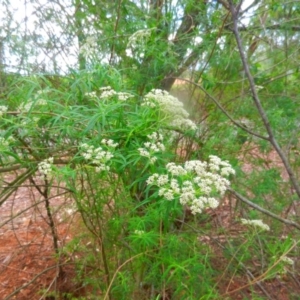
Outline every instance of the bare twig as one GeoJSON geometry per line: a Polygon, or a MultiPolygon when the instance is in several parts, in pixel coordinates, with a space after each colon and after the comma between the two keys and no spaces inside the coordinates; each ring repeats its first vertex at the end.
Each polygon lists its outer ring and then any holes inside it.
{"type": "MultiPolygon", "coordinates": [[[[295,242],[293,246],[291,246],[288,250],[284,252],[280,259],[279,259],[274,263],[262,274],[252,280],[253,281],[249,283],[236,289],[226,292],[226,295],[232,294],[249,286],[255,283],[260,283],[260,280],[263,280],[267,276],[269,272],[273,269],[282,261],[282,257],[286,256],[289,252],[290,252],[298,245],[299,241],[297,242],[295,242]]],[[[269,299],[271,300],[275,298],[271,297],[269,299]]]]}
{"type": "Polygon", "coordinates": [[[104,298],[104,300],[106,300],[109,296],[112,285],[115,279],[122,267],[129,263],[130,262],[137,257],[138,257],[145,254],[149,252],[150,251],[145,251],[147,252],[140,253],[128,259],[122,264],[118,267],[113,276],[110,282],[105,295],[104,298]]]}
{"type": "Polygon", "coordinates": [[[228,188],[229,192],[233,194],[236,198],[250,206],[263,213],[287,225],[288,225],[292,226],[298,229],[300,229],[300,225],[297,223],[293,221],[286,219],[282,218],[279,216],[273,213],[268,210],[263,208],[249,200],[248,199],[237,192],[230,188],[228,188]]]}
{"type": "Polygon", "coordinates": [[[14,191],[18,189],[19,186],[31,176],[35,171],[34,169],[28,169],[20,175],[12,182],[6,186],[0,194],[0,206],[7,200],[14,191]]]}
{"type": "MultiPolygon", "coordinates": [[[[39,204],[43,203],[44,202],[44,198],[43,200],[38,201],[22,210],[16,214],[12,216],[7,220],[0,224],[0,228],[4,226],[21,215],[27,211],[33,208],[34,207],[35,207],[39,204]]],[[[52,198],[56,198],[56,197],[64,195],[68,193],[69,192],[63,192],[63,193],[55,195],[56,196],[50,197],[49,196],[49,201],[52,198]]]]}
{"type": "MultiPolygon", "coordinates": [[[[55,268],[57,268],[57,264],[54,265],[45,269],[34,277],[34,278],[17,289],[12,293],[5,298],[4,300],[8,300],[14,297],[15,300],[16,298],[14,296],[18,294],[20,291],[28,286],[33,283],[41,276],[47,272],[55,268]]],[[[70,264],[68,263],[64,263],[59,266],[70,264]]]]}
{"type": "Polygon", "coordinates": [[[177,77],[176,79],[179,79],[190,83],[196,86],[205,93],[206,96],[214,102],[217,106],[227,117],[233,124],[250,134],[257,137],[265,140],[269,140],[269,138],[265,136],[263,136],[255,132],[254,132],[243,126],[232,117],[227,111],[220,103],[217,99],[204,89],[201,85],[194,82],[188,79],[182,78],[177,77]]]}
{"type": "Polygon", "coordinates": [[[21,167],[21,164],[17,164],[13,165],[5,167],[1,167],[0,169],[0,173],[4,173],[13,171],[21,169],[22,165],[21,167]]]}
{"type": "MultiPolygon", "coordinates": [[[[52,214],[50,204],[50,197],[49,193],[51,188],[51,185],[45,175],[44,179],[45,185],[43,190],[41,189],[38,184],[36,184],[32,176],[31,175],[30,180],[33,184],[39,193],[44,197],[45,205],[46,210],[48,219],[48,224],[51,230],[52,237],[54,250],[56,255],[59,255],[59,247],[58,245],[59,239],[55,223],[52,214]]],[[[62,277],[64,273],[62,268],[60,264],[58,266],[58,277],[62,277]]]]}
{"type": "Polygon", "coordinates": [[[268,134],[268,139],[277,153],[280,157],[283,164],[288,174],[293,187],[295,190],[300,200],[300,186],[294,173],[285,154],[275,138],[275,136],[271,127],[269,120],[265,111],[262,105],[257,92],[255,84],[254,79],[250,71],[249,65],[244,51],[238,27],[238,14],[237,7],[234,5],[232,0],[228,1],[230,8],[233,25],[233,33],[234,33],[244,70],[249,82],[253,100],[258,111],[262,121],[268,134]]]}

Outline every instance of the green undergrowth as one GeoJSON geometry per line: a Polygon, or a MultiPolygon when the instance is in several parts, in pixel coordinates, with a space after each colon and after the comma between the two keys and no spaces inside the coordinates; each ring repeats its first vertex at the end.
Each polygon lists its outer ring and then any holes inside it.
{"type": "Polygon", "coordinates": [[[46,205],[49,221],[53,236],[53,246],[63,271],[65,262],[71,263],[77,272],[73,282],[86,288],[86,294],[79,296],[68,294],[58,296],[60,291],[51,291],[53,296],[67,299],[233,299],[240,293],[256,299],[267,299],[267,293],[256,284],[288,276],[298,276],[296,266],[299,253],[297,232],[288,230],[277,221],[239,203],[225,192],[231,183],[246,196],[253,198],[253,202],[279,213],[288,208],[289,203],[280,201],[285,189],[278,190],[278,186],[284,186],[285,182],[280,182],[280,172],[277,168],[258,169],[250,174],[244,173],[241,152],[248,141],[239,130],[225,122],[213,127],[209,124],[213,117],[223,119],[215,112],[208,118],[204,135],[201,121],[189,119],[189,115],[181,103],[167,92],[159,90],[152,90],[142,96],[125,84],[126,80],[115,70],[103,67],[93,71],[70,75],[57,84],[44,77],[34,77],[20,78],[12,85],[7,99],[1,99],[1,137],[0,152],[1,174],[7,174],[19,169],[17,179],[1,190],[0,203],[4,203],[10,195],[29,182],[40,194],[46,205]],[[57,184],[64,188],[65,196],[73,199],[67,213],[80,215],[71,241],[62,245],[57,243],[55,222],[51,222],[51,197],[57,197],[57,184]],[[240,285],[233,285],[234,278],[242,278],[240,285]],[[227,221],[222,222],[222,216],[226,216],[227,221]]]}

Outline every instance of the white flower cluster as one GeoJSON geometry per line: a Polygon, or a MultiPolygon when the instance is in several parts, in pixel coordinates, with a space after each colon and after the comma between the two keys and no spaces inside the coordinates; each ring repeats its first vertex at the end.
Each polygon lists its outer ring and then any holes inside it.
{"type": "Polygon", "coordinates": [[[14,142],[16,140],[11,136],[7,137],[9,138],[0,137],[0,149],[1,147],[5,148],[8,147],[10,143],[14,142]]]}
{"type": "Polygon", "coordinates": [[[101,94],[100,99],[105,99],[110,98],[118,94],[117,93],[117,92],[113,90],[110,86],[106,86],[108,87],[103,87],[99,89],[99,90],[101,94]]]}
{"type": "Polygon", "coordinates": [[[149,140],[149,142],[145,142],[144,144],[144,148],[138,148],[138,150],[141,156],[147,157],[150,159],[150,163],[153,164],[157,159],[157,157],[153,155],[158,152],[165,151],[165,147],[163,143],[162,144],[163,138],[163,137],[160,133],[154,132],[153,133],[148,135],[147,137],[149,140]]]}
{"type": "Polygon", "coordinates": [[[85,44],[83,44],[80,48],[79,52],[86,58],[87,58],[94,54],[97,48],[97,40],[95,36],[89,36],[91,37],[87,37],[85,44]]]}
{"type": "Polygon", "coordinates": [[[222,161],[219,157],[212,155],[210,155],[209,158],[210,160],[208,165],[210,170],[213,171],[220,171],[220,175],[223,176],[229,176],[230,174],[234,175],[235,173],[234,169],[231,166],[228,161],[222,161]]]}
{"type": "Polygon", "coordinates": [[[114,96],[116,96],[120,101],[124,101],[128,100],[128,99],[133,97],[134,96],[130,94],[125,92],[117,92],[114,90],[109,86],[105,87],[103,87],[99,89],[99,90],[101,94],[99,98],[102,99],[108,99],[114,96]]]}
{"type": "Polygon", "coordinates": [[[97,98],[97,93],[94,91],[92,92],[85,93],[85,96],[88,97],[93,98],[97,98]]]}
{"type": "Polygon", "coordinates": [[[244,117],[243,117],[239,119],[239,123],[243,126],[249,129],[254,129],[255,125],[255,123],[249,119],[244,117]]]}
{"type": "Polygon", "coordinates": [[[241,221],[241,222],[243,225],[247,225],[252,226],[258,228],[263,231],[269,231],[270,229],[270,227],[261,220],[247,220],[242,218],[241,221]]]}
{"type": "Polygon", "coordinates": [[[124,101],[128,100],[130,98],[134,97],[134,96],[128,93],[124,92],[118,92],[117,95],[119,100],[124,101]]]}
{"type": "Polygon", "coordinates": [[[101,141],[101,145],[102,144],[112,148],[116,148],[119,144],[114,142],[113,140],[109,139],[102,139],[101,141]]]}
{"type": "Polygon", "coordinates": [[[9,141],[3,137],[0,137],[0,146],[5,147],[7,147],[9,145],[9,141]]]}
{"type": "Polygon", "coordinates": [[[7,106],[1,105],[0,106],[0,117],[1,117],[7,112],[8,108],[7,106]]]}
{"type": "Polygon", "coordinates": [[[38,99],[34,101],[32,100],[28,101],[20,104],[17,110],[22,113],[26,113],[26,112],[30,111],[33,106],[43,106],[47,104],[47,101],[43,99],[38,99]]]}
{"type": "MultiPolygon", "coordinates": [[[[85,143],[80,145],[80,147],[82,151],[82,156],[93,164],[96,165],[96,169],[95,167],[96,172],[107,171],[111,170],[110,169],[110,168],[107,164],[111,158],[113,158],[114,155],[110,151],[106,151],[101,147],[96,148],[92,145],[89,145],[85,143]]],[[[118,146],[118,144],[109,139],[104,139],[100,142],[104,145],[109,148],[114,148],[118,146]]]]}
{"type": "Polygon", "coordinates": [[[139,235],[139,236],[144,234],[145,232],[142,230],[136,230],[133,232],[137,235],[139,235]]]}
{"type": "Polygon", "coordinates": [[[282,256],[281,259],[281,261],[285,263],[286,264],[290,265],[294,265],[295,261],[294,263],[294,260],[286,256],[282,256]]]}
{"type": "Polygon", "coordinates": [[[50,179],[50,176],[52,172],[52,165],[54,160],[53,157],[51,157],[49,158],[44,160],[38,164],[38,169],[42,176],[43,175],[46,179],[50,179]]]}
{"type": "Polygon", "coordinates": [[[184,108],[182,103],[176,98],[171,95],[166,91],[158,89],[153,89],[147,94],[145,96],[143,100],[142,106],[148,106],[153,108],[158,107],[164,112],[170,123],[170,126],[183,129],[190,129],[195,130],[197,127],[195,123],[189,119],[188,120],[189,114],[184,108]]]}
{"type": "Polygon", "coordinates": [[[139,48],[144,46],[146,41],[148,40],[151,35],[151,31],[156,28],[152,28],[150,29],[142,29],[137,31],[130,36],[128,40],[127,47],[128,48],[134,49],[139,48]]]}
{"type": "Polygon", "coordinates": [[[264,87],[259,85],[255,85],[256,90],[259,91],[263,89],[264,89],[264,87]]]}
{"type": "Polygon", "coordinates": [[[223,161],[215,156],[210,156],[210,160],[209,163],[196,160],[185,162],[184,166],[178,165],[174,163],[169,163],[166,165],[167,175],[154,174],[148,178],[147,183],[149,185],[155,185],[159,187],[158,194],[168,200],[179,198],[179,202],[183,205],[189,206],[193,214],[200,213],[207,208],[214,208],[218,207],[219,203],[215,196],[219,195],[223,196],[230,183],[227,179],[223,177],[231,174],[235,174],[235,172],[227,161],[223,161]]]}

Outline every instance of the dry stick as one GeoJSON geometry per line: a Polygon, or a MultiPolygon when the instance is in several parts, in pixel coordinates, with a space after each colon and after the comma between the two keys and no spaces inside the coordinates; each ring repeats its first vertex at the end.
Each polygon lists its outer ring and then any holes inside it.
{"type": "Polygon", "coordinates": [[[230,188],[228,188],[229,192],[236,196],[239,200],[254,208],[263,213],[287,225],[288,225],[292,226],[300,230],[300,225],[297,223],[293,221],[286,219],[282,218],[279,216],[267,210],[252,202],[237,192],[230,188]]]}
{"type": "Polygon", "coordinates": [[[48,225],[50,226],[53,240],[53,244],[56,254],[59,254],[58,239],[58,237],[56,231],[55,225],[52,214],[50,206],[50,201],[49,201],[51,197],[49,195],[49,190],[50,186],[47,178],[44,178],[45,184],[44,191],[41,190],[32,177],[30,177],[30,180],[39,193],[43,196],[45,202],[45,206],[47,214],[49,221],[48,225]]]}
{"type": "Polygon", "coordinates": [[[3,173],[12,171],[21,169],[21,164],[15,164],[17,165],[12,165],[8,167],[4,167],[0,168],[0,173],[3,173]]]}
{"type": "Polygon", "coordinates": [[[249,82],[253,100],[259,113],[268,134],[268,139],[280,157],[283,163],[288,174],[292,184],[300,200],[300,186],[297,181],[297,179],[290,165],[286,156],[276,140],[272,129],[270,125],[269,120],[259,98],[256,89],[254,80],[252,75],[250,71],[249,65],[244,51],[238,27],[238,12],[232,1],[233,0],[228,0],[232,17],[233,27],[233,31],[237,44],[244,70],[249,82]]]}
{"type": "Polygon", "coordinates": [[[58,271],[57,278],[61,278],[62,277],[64,273],[62,267],[60,263],[59,250],[58,242],[59,240],[55,224],[53,218],[50,206],[50,201],[49,188],[51,187],[45,175],[45,179],[44,177],[45,186],[43,192],[40,188],[35,182],[32,176],[31,175],[30,180],[40,194],[44,197],[45,205],[46,210],[49,221],[48,225],[50,226],[55,254],[59,256],[58,265],[58,271]]]}
{"type": "Polygon", "coordinates": [[[40,300],[47,299],[47,295],[52,286],[56,281],[56,277],[55,277],[45,291],[44,293],[43,291],[43,295],[38,299],[40,300]]]}
{"type": "MultiPolygon", "coordinates": [[[[268,271],[269,272],[273,269],[281,262],[283,257],[284,257],[290,252],[298,245],[299,241],[297,242],[295,242],[293,246],[291,246],[288,250],[284,252],[282,256],[264,272],[264,273],[253,279],[253,281],[249,283],[234,290],[226,292],[226,296],[227,295],[234,293],[247,287],[255,283],[257,283],[264,279],[268,275],[268,271]]],[[[272,300],[273,298],[271,297],[270,299],[272,300]]]]}
{"type": "Polygon", "coordinates": [[[49,195],[49,190],[50,186],[48,185],[48,181],[45,177],[45,183],[46,187],[45,187],[43,195],[45,200],[45,206],[47,213],[47,214],[49,221],[49,225],[51,229],[52,236],[54,249],[56,254],[59,257],[58,262],[58,272],[57,277],[61,279],[64,273],[62,267],[60,263],[59,249],[58,242],[59,240],[56,227],[54,222],[50,206],[49,195]]]}
{"type": "MultiPolygon", "coordinates": [[[[97,241],[100,247],[101,251],[104,268],[105,269],[107,285],[109,284],[110,280],[110,275],[105,246],[103,233],[102,229],[102,225],[100,221],[99,220],[99,214],[97,214],[96,222],[98,223],[98,228],[97,241]]],[[[87,177],[87,181],[90,187],[91,195],[92,193],[92,198],[94,201],[95,202],[97,198],[95,194],[94,193],[93,187],[91,185],[91,179],[88,172],[86,172],[87,177]]],[[[111,298],[110,292],[108,295],[108,299],[110,300],[111,298]]]]}
{"type": "MultiPolygon", "coordinates": [[[[12,298],[13,296],[15,300],[15,295],[17,295],[20,291],[28,286],[34,282],[41,276],[45,273],[52,269],[57,268],[57,265],[54,265],[45,269],[34,277],[34,278],[17,289],[5,298],[4,300],[8,300],[12,298]]],[[[60,265],[67,265],[70,263],[64,263],[60,265]]]]}
{"type": "Polygon", "coordinates": [[[7,185],[0,194],[0,206],[10,197],[12,193],[17,190],[19,186],[28,179],[35,170],[33,168],[32,170],[28,169],[25,172],[20,175],[12,182],[7,185]]]}
{"type": "Polygon", "coordinates": [[[118,267],[113,276],[109,284],[108,288],[104,297],[104,300],[106,300],[109,296],[110,291],[113,283],[117,275],[123,266],[124,266],[130,262],[137,257],[138,257],[146,253],[151,252],[149,251],[145,251],[147,252],[140,253],[128,259],[122,264],[118,267]]]}
{"type": "MultiPolygon", "coordinates": [[[[40,204],[44,202],[44,198],[43,200],[41,200],[27,207],[26,208],[15,215],[10,217],[7,221],[4,221],[4,222],[0,224],[0,228],[12,221],[14,219],[15,219],[27,211],[31,209],[39,204],[40,204]]],[[[49,197],[49,201],[52,198],[56,198],[56,197],[69,193],[67,192],[63,192],[63,193],[55,195],[56,196],[49,197]]]]}

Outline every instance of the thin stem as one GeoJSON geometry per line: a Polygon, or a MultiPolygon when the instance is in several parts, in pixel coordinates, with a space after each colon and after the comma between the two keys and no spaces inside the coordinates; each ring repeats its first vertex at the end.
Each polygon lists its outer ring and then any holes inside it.
{"type": "Polygon", "coordinates": [[[268,139],[280,157],[284,166],[288,174],[292,184],[300,200],[300,186],[286,156],[276,140],[268,118],[259,98],[256,88],[255,84],[254,79],[250,71],[249,65],[244,51],[238,27],[238,8],[233,4],[232,0],[228,0],[229,4],[232,18],[233,26],[233,31],[237,44],[244,70],[249,82],[253,100],[262,120],[268,134],[268,139]]]}
{"type": "Polygon", "coordinates": [[[49,224],[51,229],[53,239],[53,243],[55,251],[58,255],[59,250],[58,243],[58,239],[56,231],[55,225],[51,211],[50,207],[49,194],[49,190],[48,181],[49,180],[45,179],[45,184],[46,186],[44,191],[43,194],[45,201],[45,205],[47,213],[47,214],[49,220],[49,224]]]}
{"type": "MultiPolygon", "coordinates": [[[[243,288],[256,284],[266,296],[268,299],[272,300],[272,298],[268,293],[261,282],[259,280],[255,280],[255,277],[247,267],[231,252],[231,248],[226,247],[215,238],[211,236],[212,241],[217,244],[220,248],[224,250],[228,250],[232,257],[232,260],[234,260],[243,268],[246,273],[252,280],[253,281],[241,288],[243,288]]],[[[202,234],[207,234],[205,231],[198,228],[197,229],[189,224],[181,220],[178,219],[175,221],[184,222],[185,227],[186,226],[192,229],[194,232],[202,234]]],[[[236,289],[235,292],[236,292],[242,289],[236,289]]],[[[232,291],[228,292],[226,293],[232,293],[232,291]]]]}
{"type": "Polygon", "coordinates": [[[268,140],[270,139],[268,137],[260,135],[260,134],[254,132],[243,126],[235,120],[234,119],[226,110],[215,97],[214,97],[204,89],[201,85],[194,82],[190,80],[184,78],[180,78],[178,77],[176,78],[190,83],[197,87],[204,92],[206,96],[214,102],[217,106],[226,116],[232,123],[246,132],[261,139],[269,141],[268,140]]]}
{"type": "Polygon", "coordinates": [[[33,169],[31,170],[29,169],[27,170],[16,178],[13,182],[9,183],[6,187],[4,187],[2,192],[0,194],[0,206],[8,199],[13,192],[17,190],[19,186],[28,179],[35,170],[33,169]]]}
{"type": "MultiPolygon", "coordinates": [[[[44,202],[44,199],[39,201],[31,205],[26,207],[26,208],[20,211],[16,214],[12,216],[7,220],[3,222],[0,224],[0,228],[11,222],[11,221],[15,219],[27,211],[31,209],[44,202]]],[[[69,192],[65,192],[56,195],[52,197],[49,197],[49,201],[51,198],[55,198],[64,195],[69,192]]]]}
{"type": "MultiPolygon", "coordinates": [[[[57,267],[57,265],[56,265],[49,267],[45,269],[34,277],[33,279],[23,285],[7,296],[4,300],[10,300],[13,296],[15,300],[16,299],[15,296],[16,295],[23,289],[24,289],[29,286],[29,285],[33,283],[41,276],[50,270],[51,270],[57,267]]],[[[68,263],[63,263],[65,264],[60,264],[62,265],[60,266],[70,264],[68,263]]]]}
{"type": "Polygon", "coordinates": [[[146,253],[150,252],[149,251],[145,251],[147,252],[140,253],[128,259],[122,264],[118,267],[113,276],[112,279],[109,284],[108,288],[104,297],[104,300],[106,300],[109,296],[112,285],[117,275],[123,266],[124,266],[130,262],[137,257],[138,257],[145,254],[146,253]]]}
{"type": "MultiPolygon", "coordinates": [[[[58,254],[59,256],[59,250],[58,241],[59,239],[57,233],[55,224],[53,218],[50,206],[50,198],[49,191],[50,185],[47,179],[48,178],[44,178],[45,183],[45,187],[43,191],[35,182],[32,176],[31,175],[30,180],[40,194],[44,197],[45,205],[46,210],[49,223],[48,223],[50,227],[52,236],[54,250],[57,256],[58,254]]],[[[62,268],[60,264],[58,264],[58,278],[63,276],[63,272],[62,268]]]]}
{"type": "MultiPolygon", "coordinates": [[[[108,262],[106,252],[104,238],[102,227],[101,217],[97,211],[98,210],[95,210],[97,214],[96,220],[98,227],[92,229],[94,230],[90,232],[93,232],[97,238],[97,241],[101,249],[102,259],[104,267],[106,278],[107,287],[108,285],[109,287],[110,279],[110,275],[108,262]]],[[[91,194],[92,199],[94,202],[93,208],[95,209],[95,204],[97,200],[97,196],[94,194],[94,190],[92,185],[91,184],[92,180],[88,171],[87,169],[86,173],[87,179],[87,183],[89,186],[89,190],[91,194]]],[[[109,292],[108,295],[108,299],[111,299],[111,296],[109,292]]],[[[92,223],[94,222],[90,222],[93,227],[96,225],[92,223]]],[[[87,191],[85,195],[88,195],[87,191]]],[[[90,225],[88,228],[90,229],[90,225]]]]}
{"type": "Polygon", "coordinates": [[[282,218],[279,216],[267,210],[252,202],[237,192],[230,188],[228,188],[229,192],[233,194],[236,198],[250,206],[263,213],[287,225],[288,225],[292,226],[300,230],[300,225],[297,223],[293,221],[286,219],[282,218]]]}

